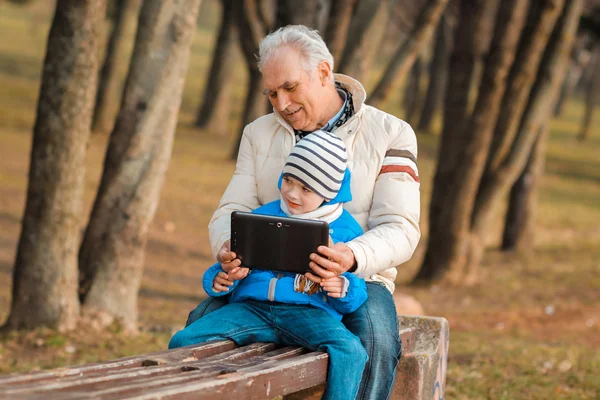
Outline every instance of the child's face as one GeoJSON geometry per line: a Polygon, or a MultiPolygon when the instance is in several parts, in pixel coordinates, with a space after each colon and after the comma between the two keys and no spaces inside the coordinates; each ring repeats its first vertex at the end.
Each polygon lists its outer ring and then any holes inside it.
{"type": "Polygon", "coordinates": [[[313,192],[301,182],[290,176],[284,176],[282,179],[281,194],[291,214],[294,215],[310,212],[315,210],[324,202],[324,198],[313,192]]]}

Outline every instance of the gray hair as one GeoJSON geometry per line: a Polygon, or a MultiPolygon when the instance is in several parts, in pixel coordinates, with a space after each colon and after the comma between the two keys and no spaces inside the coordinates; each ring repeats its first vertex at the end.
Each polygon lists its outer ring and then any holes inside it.
{"type": "Polygon", "coordinates": [[[326,44],[317,31],[302,25],[288,25],[277,30],[267,35],[262,41],[259,46],[259,53],[257,57],[258,67],[261,72],[265,63],[279,48],[287,46],[291,47],[299,51],[303,57],[304,61],[304,67],[307,73],[311,74],[321,62],[325,61],[331,66],[331,79],[333,80],[334,59],[326,44]]]}

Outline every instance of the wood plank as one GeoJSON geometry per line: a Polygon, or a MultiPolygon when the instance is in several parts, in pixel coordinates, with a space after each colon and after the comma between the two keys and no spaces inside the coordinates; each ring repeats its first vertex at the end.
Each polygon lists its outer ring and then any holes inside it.
{"type": "Polygon", "coordinates": [[[36,381],[51,380],[71,376],[82,376],[93,373],[102,373],[114,370],[120,370],[130,368],[141,367],[145,362],[151,365],[157,365],[152,362],[163,360],[178,359],[182,360],[191,357],[198,359],[204,358],[236,348],[235,342],[227,340],[228,341],[218,341],[188,346],[172,350],[165,350],[149,354],[132,356],[105,362],[92,363],[70,368],[60,368],[48,371],[44,371],[22,374],[12,374],[0,378],[0,388],[6,385],[23,384],[29,384],[36,381]]]}
{"type": "Polygon", "coordinates": [[[241,347],[199,360],[189,357],[178,362],[156,365],[155,367],[149,366],[107,371],[100,371],[83,376],[70,376],[57,379],[32,382],[28,385],[5,385],[0,388],[0,395],[13,395],[25,393],[71,390],[80,387],[90,390],[99,387],[105,387],[117,385],[124,381],[130,381],[141,378],[160,375],[162,376],[181,372],[183,368],[194,362],[207,368],[212,367],[216,374],[224,367],[219,367],[237,360],[254,358],[268,352],[276,350],[277,345],[270,343],[255,343],[248,346],[241,347]]]}
{"type": "Polygon", "coordinates": [[[269,361],[252,366],[238,369],[234,372],[215,377],[197,379],[193,371],[185,373],[190,375],[189,379],[166,382],[161,386],[153,387],[151,391],[144,387],[130,387],[118,392],[107,393],[97,392],[92,394],[89,398],[110,399],[167,399],[171,398],[184,399],[218,400],[231,397],[233,393],[245,400],[261,400],[283,395],[320,384],[325,382],[327,367],[327,353],[314,352],[281,360],[269,361]]]}

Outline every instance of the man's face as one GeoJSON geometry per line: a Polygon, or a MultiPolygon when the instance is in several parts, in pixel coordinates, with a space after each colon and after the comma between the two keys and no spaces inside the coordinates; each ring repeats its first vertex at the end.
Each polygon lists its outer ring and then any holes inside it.
{"type": "Polygon", "coordinates": [[[295,49],[288,47],[281,48],[267,60],[262,70],[264,80],[265,94],[269,96],[270,101],[273,106],[295,130],[313,131],[325,125],[328,121],[325,114],[327,107],[327,90],[323,77],[325,73],[325,79],[330,79],[327,74],[328,70],[327,64],[323,63],[309,74],[305,71],[301,54],[295,49]]]}

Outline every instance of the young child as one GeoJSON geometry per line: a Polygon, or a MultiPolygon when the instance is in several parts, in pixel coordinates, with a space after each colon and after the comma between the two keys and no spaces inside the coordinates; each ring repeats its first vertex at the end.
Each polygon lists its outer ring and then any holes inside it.
{"type": "MultiPolygon", "coordinates": [[[[229,304],[203,317],[174,335],[169,344],[169,349],[214,340],[231,339],[239,345],[246,345],[255,342],[272,342],[284,345],[299,345],[312,350],[328,351],[329,356],[327,383],[323,398],[347,400],[356,397],[367,358],[367,354],[360,341],[341,322],[342,315],[355,311],[367,298],[365,281],[349,273],[315,284],[299,274],[254,269],[242,280],[231,282],[219,262],[208,269],[203,278],[203,286],[208,295],[215,297],[229,295],[229,304]]],[[[264,205],[252,212],[263,214],[322,220],[329,222],[331,240],[335,243],[340,241],[347,242],[362,234],[361,225],[343,208],[342,203],[351,200],[350,181],[346,150],[340,138],[327,132],[318,131],[308,135],[297,143],[288,158],[279,181],[280,199],[264,205]]]]}

